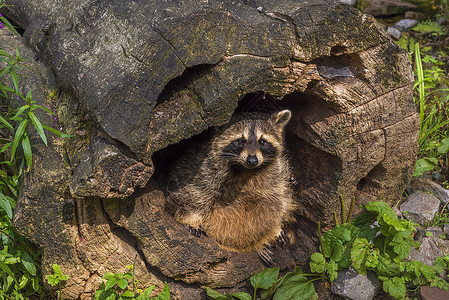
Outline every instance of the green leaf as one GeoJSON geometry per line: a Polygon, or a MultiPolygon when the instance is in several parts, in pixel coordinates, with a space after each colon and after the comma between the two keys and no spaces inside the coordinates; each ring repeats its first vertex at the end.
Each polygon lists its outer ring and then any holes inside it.
{"type": "Polygon", "coordinates": [[[45,135],[43,127],[41,123],[38,119],[32,111],[28,112],[28,117],[29,115],[30,119],[35,127],[42,140],[47,147],[47,142],[46,135],[45,135]]]}
{"type": "Polygon", "coordinates": [[[369,247],[369,243],[366,239],[362,238],[358,238],[356,239],[355,239],[351,253],[351,257],[354,268],[361,274],[364,275],[366,274],[366,260],[369,247]]]}
{"type": "Polygon", "coordinates": [[[34,276],[36,275],[36,267],[34,262],[31,257],[27,252],[23,252],[21,258],[21,259],[23,265],[30,274],[34,276]]]}
{"type": "Polygon", "coordinates": [[[250,282],[255,289],[256,290],[260,288],[265,289],[267,289],[271,287],[278,278],[279,272],[279,268],[266,268],[261,272],[250,277],[250,282]]]}
{"type": "Polygon", "coordinates": [[[52,264],[53,273],[58,276],[61,275],[62,275],[61,267],[57,264],[52,264]]]}
{"type": "Polygon", "coordinates": [[[27,118],[26,120],[25,118],[19,125],[15,134],[15,135],[12,148],[11,161],[14,159],[17,148],[20,142],[22,137],[25,132],[28,122],[27,118]]]}
{"type": "Polygon", "coordinates": [[[146,300],[150,299],[150,296],[153,290],[155,289],[156,285],[153,285],[144,290],[142,294],[137,297],[136,300],[146,300]]]}
{"type": "Polygon", "coordinates": [[[431,267],[425,264],[423,264],[420,266],[420,270],[425,277],[429,280],[435,278],[436,274],[435,270],[431,267]]]}
{"type": "Polygon", "coordinates": [[[0,17],[1,22],[5,24],[9,29],[13,31],[13,32],[16,36],[21,37],[21,36],[16,30],[12,24],[4,17],[2,17],[4,16],[0,17]]]}
{"type": "Polygon", "coordinates": [[[50,285],[53,286],[57,285],[59,282],[60,281],[56,279],[56,275],[46,275],[45,278],[50,285]]]}
{"type": "Polygon", "coordinates": [[[19,284],[18,283],[13,273],[9,267],[4,263],[1,260],[0,262],[0,269],[2,270],[14,279],[15,283],[19,284]]]}
{"type": "Polygon", "coordinates": [[[71,135],[65,134],[53,128],[46,125],[42,124],[42,127],[47,130],[63,138],[69,138],[73,136],[71,135]]]}
{"type": "Polygon", "coordinates": [[[413,174],[413,176],[418,176],[430,171],[434,170],[437,165],[438,165],[438,161],[436,158],[432,157],[423,157],[425,158],[418,159],[415,164],[415,170],[413,174]]]}
{"type": "Polygon", "coordinates": [[[124,291],[121,295],[121,297],[126,297],[131,298],[135,297],[135,293],[134,292],[130,290],[128,290],[124,291]]]}
{"type": "Polygon", "coordinates": [[[14,282],[14,278],[12,276],[8,276],[7,275],[6,282],[2,288],[2,290],[6,292],[7,291],[8,291],[12,283],[14,282]]]}
{"type": "Polygon", "coordinates": [[[438,153],[442,154],[446,154],[449,150],[449,138],[446,138],[441,141],[441,145],[438,147],[437,148],[438,153]]]}
{"type": "Polygon", "coordinates": [[[117,284],[122,290],[126,289],[126,288],[128,285],[128,281],[125,279],[120,279],[117,283],[117,284]]]}
{"type": "Polygon", "coordinates": [[[18,78],[18,77],[14,69],[15,68],[11,68],[10,72],[9,73],[13,82],[15,89],[16,93],[19,93],[18,78]]]}
{"type": "Polygon", "coordinates": [[[232,296],[238,299],[243,300],[252,300],[251,294],[250,296],[248,293],[243,292],[239,292],[237,293],[233,293],[232,296]]]}
{"type": "Polygon", "coordinates": [[[384,291],[389,293],[392,296],[397,299],[403,299],[405,298],[406,288],[404,278],[394,277],[383,282],[383,287],[384,291]]]}
{"type": "Polygon", "coordinates": [[[25,287],[28,282],[28,278],[24,275],[22,275],[21,279],[20,279],[18,288],[19,290],[25,287]]]}
{"type": "Polygon", "coordinates": [[[380,254],[379,257],[378,262],[377,269],[376,273],[380,276],[391,277],[398,276],[402,273],[401,272],[399,265],[392,260],[391,260],[387,254],[380,254]]]}
{"type": "Polygon", "coordinates": [[[326,273],[328,273],[330,282],[334,281],[338,276],[338,265],[332,260],[330,260],[326,265],[326,273]]]}
{"type": "Polygon", "coordinates": [[[320,253],[315,253],[311,255],[311,260],[309,264],[311,269],[311,272],[316,273],[323,273],[325,270],[325,264],[326,262],[324,256],[320,253]]]}
{"type": "MultiPolygon", "coordinates": [[[[170,290],[169,286],[167,282],[165,282],[164,288],[160,294],[156,297],[154,297],[151,299],[158,300],[170,300],[170,290]]],[[[231,298],[232,300],[232,297],[231,298]]]]}
{"type": "Polygon", "coordinates": [[[0,116],[0,122],[4,124],[7,128],[13,131],[14,131],[14,128],[4,117],[0,116]]]}
{"type": "Polygon", "coordinates": [[[13,216],[13,208],[12,208],[10,203],[3,193],[0,192],[0,206],[6,213],[8,218],[11,220],[13,216]]]}
{"type": "Polygon", "coordinates": [[[27,169],[30,170],[32,165],[32,151],[30,143],[30,141],[27,134],[26,133],[23,135],[22,142],[22,147],[27,164],[27,169]]]}
{"type": "Polygon", "coordinates": [[[112,278],[108,280],[105,285],[105,290],[108,290],[115,286],[115,284],[120,280],[116,278],[112,278]]]}
{"type": "Polygon", "coordinates": [[[306,300],[310,299],[315,292],[315,290],[312,282],[307,280],[305,276],[298,274],[291,277],[280,286],[279,286],[274,295],[273,300],[297,299],[298,300],[306,300]]]}
{"type": "Polygon", "coordinates": [[[229,298],[212,289],[208,287],[205,288],[207,296],[211,297],[212,299],[219,300],[226,300],[229,298]]]}

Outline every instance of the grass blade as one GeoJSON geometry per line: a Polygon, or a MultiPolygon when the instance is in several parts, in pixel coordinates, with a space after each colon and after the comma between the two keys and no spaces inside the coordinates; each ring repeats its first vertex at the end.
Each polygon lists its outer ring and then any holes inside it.
{"type": "Polygon", "coordinates": [[[9,219],[11,220],[13,216],[13,208],[12,208],[10,203],[7,198],[2,194],[4,193],[0,193],[0,206],[6,213],[9,219]]]}
{"type": "Polygon", "coordinates": [[[16,92],[19,93],[18,78],[17,74],[14,69],[15,68],[12,68],[9,73],[13,82],[15,89],[16,92]]]}
{"type": "Polygon", "coordinates": [[[14,160],[17,148],[22,138],[23,134],[24,134],[28,123],[28,119],[24,119],[19,125],[15,134],[14,140],[13,142],[11,158],[11,162],[14,160]]]}
{"type": "Polygon", "coordinates": [[[13,127],[4,117],[0,116],[0,121],[9,129],[13,131],[14,131],[14,128],[13,127]]]}
{"type": "Polygon", "coordinates": [[[73,136],[71,135],[65,134],[56,129],[53,128],[46,125],[42,124],[43,128],[63,138],[69,138],[73,136]]]}
{"type": "Polygon", "coordinates": [[[421,58],[419,43],[415,43],[415,58],[416,64],[417,74],[419,85],[418,84],[419,98],[419,102],[420,106],[419,115],[421,123],[421,125],[424,119],[424,107],[425,103],[424,102],[425,98],[424,79],[424,75],[421,58]]]}
{"type": "Polygon", "coordinates": [[[31,168],[32,164],[32,152],[31,148],[30,141],[27,134],[25,133],[23,136],[22,143],[22,147],[27,164],[27,168],[28,172],[31,168]]]}
{"type": "Polygon", "coordinates": [[[32,111],[28,112],[28,115],[30,118],[37,131],[45,145],[47,146],[47,140],[43,127],[41,123],[38,119],[32,111]]]}
{"type": "Polygon", "coordinates": [[[14,27],[6,18],[2,16],[1,18],[0,16],[0,19],[2,22],[3,23],[9,28],[13,31],[13,33],[20,37],[21,37],[19,33],[18,33],[14,27]]]}

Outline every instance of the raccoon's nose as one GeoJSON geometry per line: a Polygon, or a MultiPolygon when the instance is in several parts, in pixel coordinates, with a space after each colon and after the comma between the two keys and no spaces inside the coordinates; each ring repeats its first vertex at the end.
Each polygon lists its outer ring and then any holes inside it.
{"type": "Polygon", "coordinates": [[[246,160],[246,164],[251,167],[253,167],[257,165],[258,164],[258,160],[256,156],[252,155],[251,155],[249,156],[248,156],[246,160]]]}

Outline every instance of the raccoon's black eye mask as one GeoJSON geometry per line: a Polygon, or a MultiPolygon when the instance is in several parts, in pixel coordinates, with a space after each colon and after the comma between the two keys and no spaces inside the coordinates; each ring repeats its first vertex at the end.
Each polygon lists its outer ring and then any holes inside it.
{"type": "Polygon", "coordinates": [[[246,139],[241,138],[240,139],[234,140],[231,144],[234,146],[238,147],[242,147],[246,141],[244,140],[246,139]]]}

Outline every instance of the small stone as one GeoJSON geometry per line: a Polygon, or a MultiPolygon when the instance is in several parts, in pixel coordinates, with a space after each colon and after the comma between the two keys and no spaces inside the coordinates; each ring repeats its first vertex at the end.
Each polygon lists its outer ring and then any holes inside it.
{"type": "Polygon", "coordinates": [[[440,172],[439,171],[435,171],[431,173],[432,180],[437,181],[439,181],[440,180],[442,176],[440,172]]]}
{"type": "Polygon", "coordinates": [[[432,236],[437,237],[435,238],[440,238],[440,237],[443,233],[443,232],[442,228],[438,227],[430,227],[426,228],[419,228],[416,233],[415,235],[415,239],[421,242],[427,237],[432,236]]]}
{"type": "Polygon", "coordinates": [[[418,22],[417,20],[409,19],[403,19],[397,22],[397,23],[393,25],[393,27],[401,31],[414,27],[418,22]]]}
{"type": "Polygon", "coordinates": [[[407,19],[411,19],[418,20],[422,18],[423,18],[424,14],[423,14],[419,12],[411,11],[406,11],[404,17],[407,19]]]}
{"type": "Polygon", "coordinates": [[[405,0],[387,0],[389,1],[381,0],[364,0],[362,10],[364,13],[372,15],[376,17],[387,16],[395,15],[403,13],[403,12],[418,8],[416,5],[409,3],[405,0]]]}
{"type": "Polygon", "coordinates": [[[447,24],[447,20],[442,16],[438,18],[437,22],[440,26],[441,25],[447,24]]]}
{"type": "Polygon", "coordinates": [[[440,200],[434,196],[430,194],[420,191],[416,191],[410,195],[404,203],[400,205],[400,210],[406,218],[414,222],[424,226],[426,222],[429,222],[433,220],[435,215],[439,210],[440,200]]]}
{"type": "Polygon", "coordinates": [[[355,6],[357,2],[357,0],[340,0],[341,3],[343,3],[353,6],[355,6]]]}
{"type": "Polygon", "coordinates": [[[421,294],[422,300],[445,300],[449,299],[449,291],[447,291],[440,289],[436,287],[422,286],[421,289],[421,294]]]}
{"type": "Polygon", "coordinates": [[[421,191],[430,193],[440,200],[441,204],[446,204],[449,200],[449,190],[446,189],[442,187],[442,186],[428,178],[420,176],[414,179],[411,186],[413,191],[421,191]]]}
{"type": "Polygon", "coordinates": [[[387,32],[388,34],[397,40],[399,40],[401,35],[401,32],[397,29],[393,27],[388,27],[387,32]]]}
{"type": "Polygon", "coordinates": [[[428,237],[424,238],[421,245],[419,249],[419,252],[425,257],[432,262],[432,266],[436,257],[443,257],[447,254],[449,253],[449,241],[447,240],[443,240],[437,237],[428,237]]]}
{"type": "Polygon", "coordinates": [[[263,7],[259,6],[258,8],[257,6],[257,11],[261,13],[263,12],[263,7]]]}
{"type": "Polygon", "coordinates": [[[447,235],[449,235],[449,224],[444,224],[443,227],[443,232],[447,235]]]}
{"type": "Polygon", "coordinates": [[[367,275],[362,275],[357,272],[353,267],[349,267],[349,268],[339,271],[337,279],[332,282],[331,287],[331,291],[335,294],[344,297],[345,299],[362,300],[368,300],[373,299],[375,295],[380,287],[381,283],[374,273],[370,271],[367,272],[367,275]]]}
{"type": "Polygon", "coordinates": [[[409,254],[408,259],[408,260],[413,261],[418,261],[429,266],[432,266],[433,264],[433,260],[430,259],[419,251],[412,247],[409,254]]]}

